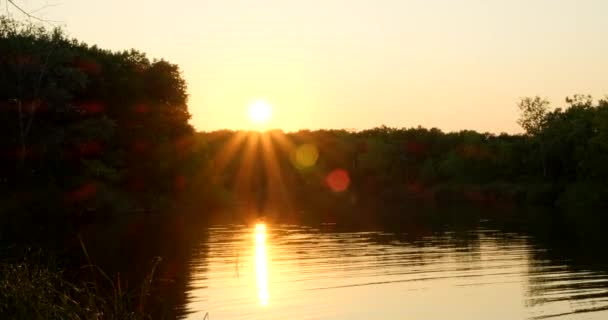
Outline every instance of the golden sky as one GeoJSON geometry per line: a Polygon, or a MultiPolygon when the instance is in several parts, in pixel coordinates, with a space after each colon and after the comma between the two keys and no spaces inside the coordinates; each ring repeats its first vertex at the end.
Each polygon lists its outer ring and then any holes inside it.
{"type": "Polygon", "coordinates": [[[180,66],[189,85],[191,122],[198,130],[231,129],[246,129],[254,127],[247,116],[247,105],[261,98],[274,106],[274,115],[268,126],[285,130],[328,128],[364,129],[384,124],[397,127],[426,126],[449,131],[467,129],[494,132],[518,132],[516,100],[521,96],[538,95],[547,97],[556,105],[562,105],[564,96],[587,92],[599,98],[608,93],[608,28],[608,0],[247,0],[181,0],[171,1],[149,0],[63,0],[55,2],[30,0],[23,3],[26,8],[37,9],[46,3],[55,4],[38,12],[42,17],[61,21],[71,35],[88,43],[115,50],[133,48],[146,52],[151,57],[164,58],[180,66]]]}

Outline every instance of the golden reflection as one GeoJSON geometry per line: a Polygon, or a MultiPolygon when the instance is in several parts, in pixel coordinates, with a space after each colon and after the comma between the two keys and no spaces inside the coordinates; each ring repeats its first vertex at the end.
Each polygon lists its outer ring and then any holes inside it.
{"type": "Polygon", "coordinates": [[[257,224],[255,227],[255,257],[256,277],[259,301],[261,305],[266,305],[269,303],[268,276],[268,262],[266,244],[266,228],[265,224],[257,224]]]}

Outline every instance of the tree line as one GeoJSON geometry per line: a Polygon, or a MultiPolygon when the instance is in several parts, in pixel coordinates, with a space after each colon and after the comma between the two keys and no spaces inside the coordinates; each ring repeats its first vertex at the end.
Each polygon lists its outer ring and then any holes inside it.
{"type": "Polygon", "coordinates": [[[199,137],[212,155],[219,153],[240,136],[248,136],[229,164],[220,166],[221,170],[211,174],[221,176],[222,183],[216,186],[234,195],[237,201],[254,202],[253,208],[274,211],[290,211],[290,205],[298,205],[296,209],[309,208],[319,214],[331,215],[341,211],[353,212],[365,209],[373,215],[405,215],[421,205],[437,206],[459,204],[498,209],[537,206],[559,209],[580,216],[595,216],[608,206],[608,172],[605,165],[608,155],[608,100],[602,99],[595,102],[589,95],[576,95],[565,99],[565,107],[550,110],[548,100],[538,97],[523,98],[517,103],[521,112],[519,122],[526,133],[520,134],[494,134],[465,130],[457,132],[444,132],[436,128],[392,128],[384,126],[360,131],[334,130],[301,131],[290,133],[275,131],[264,133],[229,131],[198,133],[199,137]],[[238,175],[248,160],[256,163],[248,182],[251,186],[249,192],[238,188],[243,179],[238,175]],[[275,170],[265,165],[268,152],[263,140],[268,140],[275,150],[271,153],[276,159],[275,170]],[[280,172],[281,179],[273,178],[272,170],[280,172]],[[247,147],[257,140],[258,148],[247,147]],[[337,176],[346,181],[332,181],[337,176]],[[276,191],[278,184],[285,192],[276,191]],[[284,202],[276,208],[272,206],[284,202]]]}
{"type": "Polygon", "coordinates": [[[40,219],[93,210],[114,211],[131,211],[163,205],[175,192],[184,187],[183,177],[188,166],[188,158],[193,152],[193,129],[188,123],[186,84],[177,66],[164,60],[149,60],[145,54],[135,50],[114,52],[89,45],[67,37],[61,29],[48,30],[41,26],[24,23],[3,17],[0,21],[0,123],[3,133],[0,137],[0,176],[1,210],[8,218],[34,214],[40,219]]]}
{"type": "Polygon", "coordinates": [[[201,216],[213,211],[240,210],[261,213],[270,211],[298,214],[306,209],[330,219],[337,212],[346,212],[354,209],[403,214],[415,203],[432,205],[458,203],[497,207],[535,204],[556,207],[582,209],[607,207],[608,151],[608,99],[594,101],[590,96],[576,95],[567,99],[564,108],[550,109],[548,101],[539,97],[524,98],[519,101],[523,134],[495,134],[472,131],[444,132],[436,128],[390,128],[385,126],[359,131],[335,130],[304,130],[288,133],[277,130],[262,133],[241,131],[196,132],[188,122],[187,87],[178,66],[164,60],[149,59],[145,54],[135,50],[115,52],[88,45],[70,38],[62,31],[0,18],[0,127],[0,210],[5,221],[20,219],[50,220],[171,209],[196,212],[201,216]]]}

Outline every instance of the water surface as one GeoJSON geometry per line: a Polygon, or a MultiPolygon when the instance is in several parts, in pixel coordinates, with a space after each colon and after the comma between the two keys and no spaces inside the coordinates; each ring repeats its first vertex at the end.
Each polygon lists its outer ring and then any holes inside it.
{"type": "Polygon", "coordinates": [[[450,319],[454,320],[489,319],[608,319],[608,273],[603,265],[581,265],[566,255],[552,254],[555,250],[532,236],[498,231],[487,227],[479,227],[471,231],[449,231],[418,234],[379,232],[337,232],[331,226],[315,228],[293,225],[268,225],[218,225],[201,230],[202,238],[190,251],[185,274],[184,296],[179,307],[185,319],[202,319],[208,313],[211,319],[450,319]]]}

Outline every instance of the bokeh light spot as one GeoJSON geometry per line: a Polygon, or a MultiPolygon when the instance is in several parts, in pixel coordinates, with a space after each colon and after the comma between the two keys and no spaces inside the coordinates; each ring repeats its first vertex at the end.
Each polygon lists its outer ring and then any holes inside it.
{"type": "Polygon", "coordinates": [[[149,112],[149,107],[145,104],[138,104],[134,106],[133,111],[136,113],[140,114],[144,114],[149,112]]]}
{"type": "Polygon", "coordinates": [[[86,102],[79,105],[78,108],[81,113],[88,114],[98,114],[104,112],[105,108],[104,105],[98,102],[86,102]]]}
{"type": "Polygon", "coordinates": [[[301,168],[307,168],[311,167],[315,165],[318,159],[319,155],[318,150],[316,146],[312,144],[304,144],[300,146],[295,150],[295,161],[296,167],[301,168]]]}
{"type": "Polygon", "coordinates": [[[329,174],[326,178],[326,183],[331,190],[335,192],[342,192],[348,189],[350,182],[350,178],[347,171],[340,169],[336,169],[329,174]]]}

